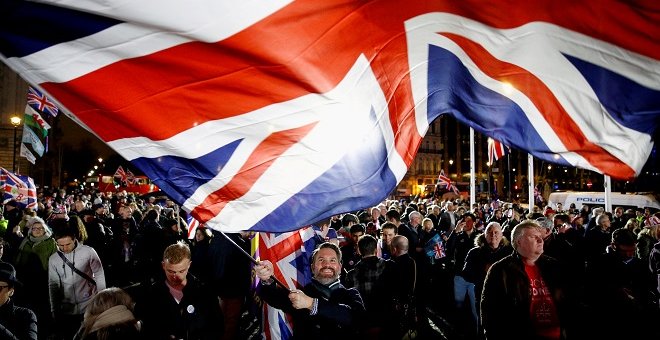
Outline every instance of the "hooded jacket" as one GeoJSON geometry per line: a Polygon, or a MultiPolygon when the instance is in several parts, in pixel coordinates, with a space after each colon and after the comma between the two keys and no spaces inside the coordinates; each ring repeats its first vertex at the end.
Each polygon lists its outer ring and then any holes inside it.
{"type": "Polygon", "coordinates": [[[73,251],[64,255],[76,268],[95,280],[96,286],[74,271],[62,259],[57,252],[51,255],[49,259],[49,266],[48,270],[49,278],[49,288],[51,308],[51,312],[58,314],[78,315],[83,314],[88,304],[97,292],[106,288],[104,272],[100,259],[94,249],[88,246],[76,242],[76,246],[73,251]]]}

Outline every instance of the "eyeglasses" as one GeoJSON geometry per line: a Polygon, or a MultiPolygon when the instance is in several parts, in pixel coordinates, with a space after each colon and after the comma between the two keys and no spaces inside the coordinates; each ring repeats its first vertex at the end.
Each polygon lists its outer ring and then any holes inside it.
{"type": "Polygon", "coordinates": [[[45,230],[45,228],[41,227],[32,227],[32,230],[45,230]]]}

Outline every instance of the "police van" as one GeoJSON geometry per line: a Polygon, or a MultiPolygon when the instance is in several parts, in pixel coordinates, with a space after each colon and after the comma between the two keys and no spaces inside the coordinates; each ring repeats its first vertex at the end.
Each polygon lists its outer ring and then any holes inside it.
{"type": "MultiPolygon", "coordinates": [[[[571,204],[575,204],[576,209],[581,209],[583,205],[587,205],[592,208],[598,206],[604,207],[605,203],[605,192],[584,192],[565,191],[561,192],[554,192],[549,195],[548,202],[551,207],[556,207],[560,202],[566,210],[571,204]]],[[[655,211],[660,210],[660,204],[656,195],[652,193],[626,193],[612,192],[610,195],[610,203],[613,209],[617,207],[630,208],[650,208],[655,211]]]]}

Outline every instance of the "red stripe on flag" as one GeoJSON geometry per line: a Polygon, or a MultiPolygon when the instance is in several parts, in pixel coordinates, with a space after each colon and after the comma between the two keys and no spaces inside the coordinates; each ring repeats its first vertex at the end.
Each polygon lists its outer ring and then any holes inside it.
{"type": "Polygon", "coordinates": [[[462,36],[450,33],[439,33],[450,39],[460,46],[483,72],[489,76],[500,81],[509,83],[527,96],[536,107],[566,147],[584,158],[592,165],[601,171],[610,173],[612,177],[625,178],[630,178],[635,175],[635,171],[627,165],[612,155],[606,150],[588,140],[580,128],[573,120],[548,87],[537,77],[521,67],[497,59],[480,45],[462,36]],[[612,169],[612,164],[617,164],[616,169],[612,169]]]}
{"type": "MultiPolygon", "coordinates": [[[[303,243],[302,238],[299,231],[293,231],[290,236],[273,245],[269,249],[266,245],[264,240],[260,240],[260,245],[259,249],[260,255],[260,260],[268,260],[273,264],[274,272],[274,276],[283,283],[287,282],[278,263],[279,261],[293,253],[302,247],[303,243]]],[[[291,290],[297,287],[289,287],[291,290]]]]}
{"type": "Polygon", "coordinates": [[[192,210],[191,214],[201,221],[208,221],[220,213],[228,203],[239,198],[248,192],[252,186],[275,161],[287,150],[293,145],[297,143],[309,133],[316,123],[312,123],[293,129],[281,131],[272,134],[261,143],[256,148],[237,173],[224,187],[207,196],[203,202],[192,210]]]}

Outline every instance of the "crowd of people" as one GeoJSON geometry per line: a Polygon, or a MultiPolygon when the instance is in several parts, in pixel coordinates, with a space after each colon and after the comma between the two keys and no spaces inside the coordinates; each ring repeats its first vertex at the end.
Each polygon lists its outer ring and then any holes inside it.
{"type": "Polygon", "coordinates": [[[493,202],[471,206],[459,200],[384,201],[376,207],[334,216],[313,226],[319,240],[311,258],[312,282],[298,290],[288,290],[272,279],[276,269],[268,260],[253,266],[241,250],[249,250],[250,233],[223,234],[200,226],[190,240],[185,215],[171,199],[157,204],[155,197],[141,198],[132,194],[72,193],[61,190],[40,195],[38,210],[22,209],[14,200],[4,204],[2,217],[6,225],[0,245],[0,337],[13,339],[241,339],[240,319],[250,301],[253,273],[261,280],[256,291],[263,301],[290,314],[296,339],[335,339],[340,337],[372,339],[434,338],[434,330],[429,321],[429,309],[448,319],[456,329],[456,336],[463,339],[567,339],[660,336],[660,331],[650,323],[659,314],[660,280],[660,218],[648,210],[581,208],[557,206],[525,210],[517,204],[493,202]]]}

